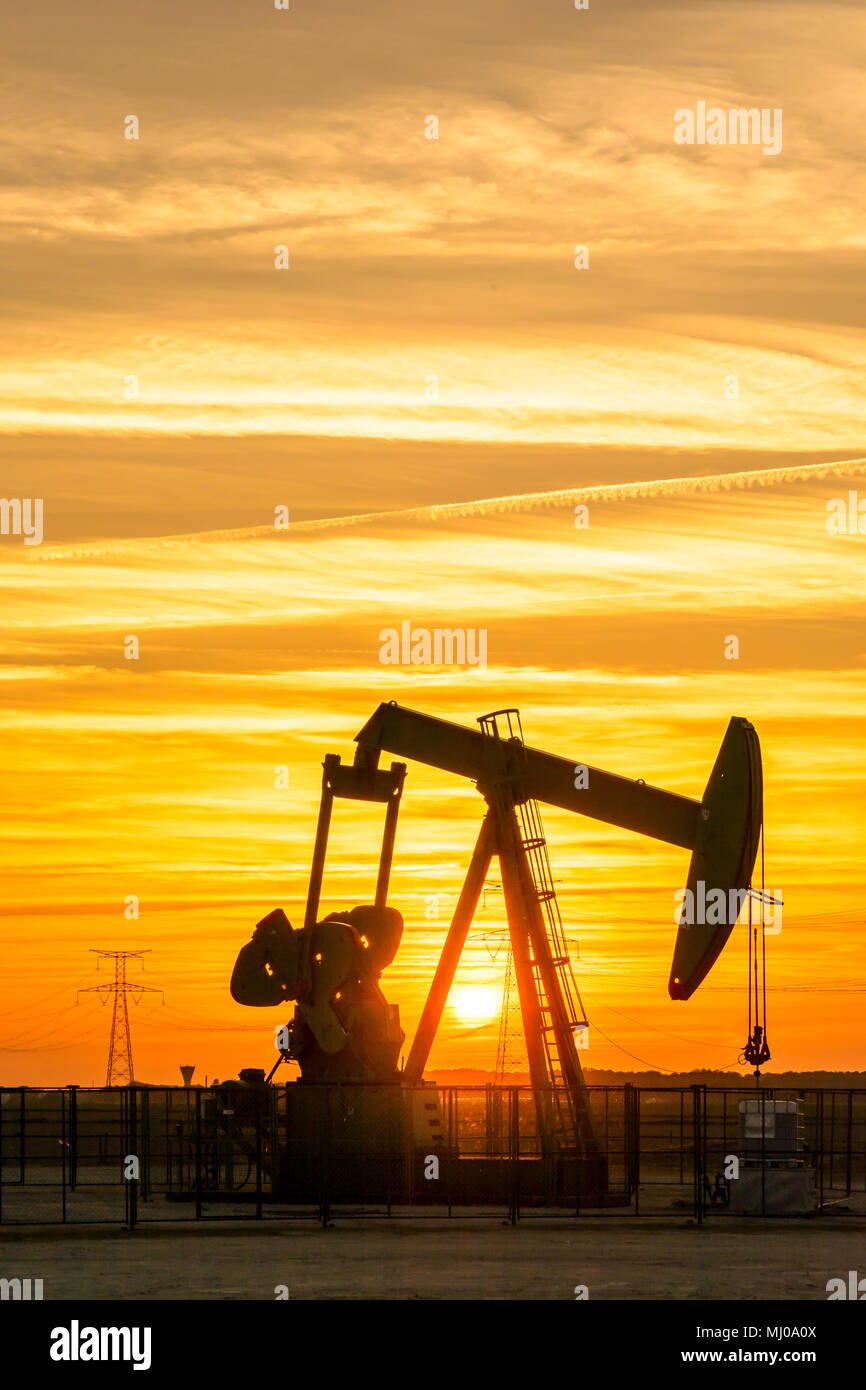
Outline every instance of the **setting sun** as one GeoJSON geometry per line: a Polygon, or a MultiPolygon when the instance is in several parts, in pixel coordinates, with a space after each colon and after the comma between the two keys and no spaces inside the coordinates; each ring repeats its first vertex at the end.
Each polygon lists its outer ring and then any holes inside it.
{"type": "Polygon", "coordinates": [[[452,1006],[459,1020],[466,1023],[483,1023],[494,1019],[499,1014],[501,999],[501,990],[492,985],[466,985],[453,988],[451,1000],[452,1006]]]}

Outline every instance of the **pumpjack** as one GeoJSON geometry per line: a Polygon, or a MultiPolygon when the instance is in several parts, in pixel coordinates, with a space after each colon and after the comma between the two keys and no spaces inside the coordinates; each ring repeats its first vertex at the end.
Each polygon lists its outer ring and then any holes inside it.
{"type": "MultiPolygon", "coordinates": [[[[498,858],[542,1156],[579,1160],[591,1188],[602,1191],[606,1172],[578,1054],[586,1019],[574,977],[548,859],[539,803],[551,805],[691,851],[686,898],[694,903],[699,884],[705,901],[715,889],[741,903],[750,886],[762,824],[762,776],[759,738],[747,718],[732,717],[702,797],[696,800],[525,745],[518,710],[498,710],[481,717],[476,730],[391,703],[383,703],[355,737],[357,747],[352,766],[333,753],[324,758],[321,799],[304,922],[296,931],[280,908],[267,915],[238,956],[230,986],[236,1002],[256,1007],[296,1004],[268,1082],[282,1061],[293,1059],[300,1067],[299,1092],[311,1083],[360,1083],[414,1094],[422,1084],[426,1063],[492,860],[498,858]],[[397,1007],[386,1001],[378,980],[399,949],[404,919],[387,901],[398,814],[406,775],[406,762],[378,767],[385,752],[472,780],[487,806],[404,1071],[396,1069],[404,1040],[397,1007]],[[385,820],[374,902],[318,917],[332,808],[337,798],[384,804],[385,820]]],[[[687,1000],[709,972],[735,925],[734,920],[689,921],[684,914],[677,931],[668,987],[672,1000],[687,1000]]],[[[298,1123],[305,1124],[303,1107],[295,1109],[298,1123]]]]}

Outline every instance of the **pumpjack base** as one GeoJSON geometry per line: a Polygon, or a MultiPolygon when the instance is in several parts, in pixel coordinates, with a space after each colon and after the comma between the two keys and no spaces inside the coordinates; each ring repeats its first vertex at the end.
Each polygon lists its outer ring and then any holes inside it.
{"type": "Polygon", "coordinates": [[[449,1143],[436,1086],[407,1088],[395,1084],[372,1087],[322,1087],[300,1083],[287,1089],[286,1113],[274,1190],[278,1200],[293,1203],[319,1201],[326,1192],[328,1201],[463,1206],[494,1204],[562,1207],[607,1205],[608,1167],[606,1156],[558,1152],[547,1156],[513,1156],[508,1153],[508,1136],[503,1133],[500,1154],[458,1154],[449,1143]]]}
{"type": "Polygon", "coordinates": [[[426,1179],[427,1156],[422,1154],[378,1153],[368,1155],[368,1163],[359,1166],[356,1155],[330,1154],[324,1164],[320,1154],[295,1152],[282,1157],[274,1200],[298,1204],[320,1201],[325,1191],[329,1203],[366,1203],[423,1206],[479,1206],[496,1205],[544,1208],[599,1208],[617,1204],[615,1196],[608,1193],[606,1163],[595,1160],[569,1160],[537,1158],[514,1160],[508,1158],[440,1156],[437,1178],[426,1179]]]}

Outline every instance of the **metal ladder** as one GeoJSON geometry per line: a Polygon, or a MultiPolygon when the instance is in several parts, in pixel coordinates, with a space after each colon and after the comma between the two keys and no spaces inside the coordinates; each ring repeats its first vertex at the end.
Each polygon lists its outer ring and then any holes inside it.
{"type": "MultiPolygon", "coordinates": [[[[576,1046],[579,1031],[588,1026],[584,1008],[573,972],[550,864],[546,839],[538,803],[531,798],[514,802],[528,874],[525,887],[540,905],[570,1030],[576,1046]]],[[[542,1034],[548,1075],[554,1091],[556,1126],[560,1143],[566,1148],[573,1148],[577,1141],[576,1118],[564,1088],[566,1083],[556,1042],[551,1008],[540,970],[533,952],[532,965],[535,988],[541,1014],[542,1034]]],[[[510,745],[518,758],[525,744],[519,712],[515,709],[497,711],[479,719],[482,730],[488,737],[510,745]]],[[[500,1026],[500,1055],[504,1063],[508,1021],[503,1017],[500,1026]]],[[[511,945],[506,966],[506,995],[510,994],[511,945]]]]}
{"type": "MultiPolygon", "coordinates": [[[[522,835],[522,841],[527,854],[535,895],[542,908],[554,963],[567,1013],[568,1023],[576,1042],[578,1030],[587,1026],[586,1016],[573,971],[556,892],[552,879],[546,841],[537,804],[534,800],[517,806],[522,835]]],[[[554,1083],[560,1085],[564,1083],[556,1050],[550,1046],[553,1039],[553,1028],[549,1005],[537,965],[534,969],[544,1022],[545,1046],[554,1083]]]]}

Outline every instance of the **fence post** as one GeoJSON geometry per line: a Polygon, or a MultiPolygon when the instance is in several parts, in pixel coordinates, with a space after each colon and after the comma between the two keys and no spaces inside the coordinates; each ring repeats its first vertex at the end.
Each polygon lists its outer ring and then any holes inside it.
{"type": "Polygon", "coordinates": [[[831,1190],[834,1185],[834,1165],[835,1143],[835,1098],[836,1092],[832,1089],[831,1094],[830,1139],[829,1183],[831,1190]]]}
{"type": "Polygon", "coordinates": [[[519,1142],[519,1091],[516,1085],[509,1089],[509,1144],[511,1164],[511,1197],[509,1217],[511,1226],[516,1226],[519,1215],[520,1197],[519,1142]]]}
{"type": "Polygon", "coordinates": [[[267,1094],[263,1095],[256,1093],[255,1097],[256,1111],[256,1146],[255,1150],[256,1172],[256,1219],[261,1219],[263,1214],[262,1203],[262,1173],[261,1169],[262,1147],[262,1137],[261,1132],[264,1103],[268,1098],[267,1094]]]}
{"type": "MultiPolygon", "coordinates": [[[[455,1144],[453,1135],[454,1131],[453,1122],[454,1088],[450,1085],[447,1090],[447,1107],[448,1145],[449,1153],[453,1153],[457,1149],[456,1157],[459,1161],[459,1149],[455,1144]]],[[[452,1199],[454,1194],[453,1179],[449,1176],[448,1189],[448,1219],[452,1219],[452,1199]]],[[[459,1162],[453,1170],[456,1175],[459,1171],[459,1162]]]]}
{"type": "Polygon", "coordinates": [[[824,1107],[823,1103],[824,1095],[823,1090],[819,1090],[817,1096],[817,1126],[816,1142],[819,1173],[819,1213],[823,1213],[824,1205],[824,1107]]]}
{"type": "Polygon", "coordinates": [[[762,1089],[761,1094],[761,1216],[766,1215],[766,1097],[766,1093],[762,1089]]]}
{"type": "Polygon", "coordinates": [[[853,1091],[849,1089],[847,1095],[848,1102],[847,1107],[846,1163],[846,1196],[850,1197],[852,1189],[852,1141],[853,1119],[853,1091]]]}
{"type": "MultiPolygon", "coordinates": [[[[575,1182],[575,1215],[580,1216],[581,1183],[583,1160],[584,1159],[580,1125],[576,1123],[575,1128],[576,1145],[575,1182]]],[[[605,1095],[605,1163],[609,1155],[608,1106],[608,1089],[606,1085],[605,1095]]],[[[591,1120],[590,1095],[588,1088],[586,1092],[587,1102],[587,1107],[591,1120]]]]}
{"type": "Polygon", "coordinates": [[[320,1096],[319,1113],[323,1121],[322,1128],[321,1160],[320,1167],[321,1190],[320,1195],[320,1216],[322,1228],[327,1229],[330,1223],[330,1126],[331,1120],[330,1087],[327,1083],[320,1087],[320,1096]]]}
{"type": "MultiPolygon", "coordinates": [[[[292,1169],[292,1161],[290,1157],[290,1143],[292,1134],[291,1103],[289,1087],[291,1083],[285,1082],[283,1086],[283,1094],[285,1127],[284,1140],[285,1166],[282,1170],[278,1169],[277,1178],[279,1185],[281,1173],[285,1174],[286,1184],[290,1181],[288,1176],[292,1169]]],[[[309,1157],[305,1154],[302,1161],[298,1163],[297,1170],[302,1174],[304,1195],[308,1196],[309,1182],[309,1157]]],[[[285,1198],[287,1189],[284,1184],[279,1193],[281,1200],[285,1198]]],[[[275,1159],[278,1152],[278,1146],[275,1146],[275,1159]]],[[[275,1131],[278,1135],[279,1129],[277,1124],[275,1131]]]]}
{"type": "Polygon", "coordinates": [[[195,1190],[196,1194],[195,1207],[195,1218],[200,1220],[202,1213],[201,1131],[201,1088],[197,1086],[195,1098],[195,1190]]]}
{"type": "Polygon", "coordinates": [[[626,1199],[630,1203],[633,1195],[634,1185],[634,1139],[633,1124],[634,1120],[632,1084],[627,1082],[622,1085],[623,1125],[623,1159],[626,1199]]]}
{"type": "Polygon", "coordinates": [[[702,1163],[702,1130],[700,1104],[700,1087],[697,1083],[691,1086],[693,1101],[693,1163],[695,1215],[698,1225],[703,1225],[703,1207],[704,1201],[702,1163]]]}
{"type": "MultiPolygon", "coordinates": [[[[126,1134],[125,1141],[126,1155],[134,1157],[141,1170],[141,1156],[138,1152],[137,1098],[135,1085],[131,1083],[126,1090],[126,1134]]],[[[134,1229],[137,1219],[138,1178],[126,1178],[127,1192],[127,1224],[130,1231],[134,1229]]]]}
{"type": "Polygon", "coordinates": [[[67,1173],[67,1142],[66,1103],[66,1091],[60,1090],[61,1110],[61,1217],[62,1223],[66,1223],[66,1195],[67,1173]]]}
{"type": "Polygon", "coordinates": [[[74,1192],[77,1184],[77,1149],[78,1135],[77,1112],[77,1085],[69,1084],[67,1088],[69,1093],[69,1189],[74,1192]]]}
{"type": "Polygon", "coordinates": [[[484,1087],[485,1093],[485,1123],[484,1154],[485,1158],[491,1156],[491,1140],[494,1124],[494,1110],[495,1100],[493,1092],[493,1083],[487,1082],[484,1087]]]}
{"type": "Polygon", "coordinates": [[[701,1087],[702,1129],[702,1189],[704,1213],[706,1215],[707,1150],[707,1143],[709,1127],[709,1112],[707,1098],[707,1086],[704,1082],[701,1087]]]}
{"type": "MultiPolygon", "coordinates": [[[[609,1086],[605,1084],[604,1091],[604,1119],[605,1141],[605,1155],[609,1157],[610,1149],[609,1116],[609,1086]]],[[[578,1147],[580,1144],[580,1126],[577,1127],[578,1137],[578,1147]]],[[[587,1102],[588,1107],[590,1103],[588,1097],[587,1102]]],[[[588,1090],[587,1094],[589,1098],[588,1090]]]]}
{"type": "Polygon", "coordinates": [[[141,1102],[141,1120],[140,1135],[141,1157],[141,1200],[147,1202],[150,1198],[150,1162],[151,1158],[150,1145],[150,1092],[146,1089],[142,1088],[140,1092],[141,1102]]]}
{"type": "Polygon", "coordinates": [[[635,1215],[639,1217],[639,1210],[640,1200],[639,1196],[640,1180],[640,1102],[641,1092],[640,1087],[634,1086],[632,1098],[633,1118],[633,1180],[635,1199],[635,1215]]]}
{"type": "MultiPolygon", "coordinates": [[[[392,1213],[392,1176],[394,1169],[394,1160],[395,1146],[393,1140],[394,1118],[393,1114],[395,1090],[386,1091],[386,1113],[385,1160],[386,1204],[388,1218],[392,1213]]],[[[410,1107],[414,1104],[412,1091],[409,1095],[410,1107]]],[[[367,1095],[366,1085],[362,1090],[362,1094],[367,1095]]],[[[412,1169],[414,1187],[415,1164],[412,1169]]],[[[398,1134],[401,1133],[398,1114],[398,1134]]],[[[396,1096],[399,1100],[399,1091],[396,1096]]]]}
{"type": "Polygon", "coordinates": [[[19,1183],[23,1186],[25,1182],[25,1133],[26,1107],[25,1100],[26,1086],[21,1086],[20,1091],[19,1120],[19,1183]]]}

